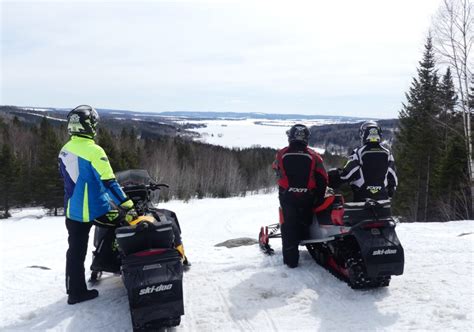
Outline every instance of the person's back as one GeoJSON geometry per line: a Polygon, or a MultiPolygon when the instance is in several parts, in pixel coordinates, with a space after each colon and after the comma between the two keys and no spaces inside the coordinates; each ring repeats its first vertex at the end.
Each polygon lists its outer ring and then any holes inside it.
{"type": "Polygon", "coordinates": [[[322,163],[321,157],[315,152],[305,145],[298,142],[289,143],[289,146],[280,150],[277,154],[276,161],[279,174],[278,182],[280,195],[284,195],[287,199],[292,200],[299,204],[304,204],[305,198],[309,198],[312,204],[316,190],[318,198],[322,195],[323,185],[318,185],[319,178],[314,173],[319,171],[323,178],[325,173],[322,163]]]}
{"type": "Polygon", "coordinates": [[[327,184],[327,175],[323,165],[322,158],[314,151],[307,147],[310,133],[307,127],[303,125],[294,125],[287,133],[289,142],[288,146],[278,151],[275,160],[273,164],[273,168],[278,176],[279,198],[282,215],[281,232],[282,236],[283,258],[284,263],[292,268],[298,266],[299,257],[299,253],[298,249],[299,243],[304,237],[308,226],[312,220],[312,208],[315,201],[322,201],[327,184]]]}
{"type": "MultiPolygon", "coordinates": [[[[65,204],[67,217],[74,220],[88,222],[104,214],[110,210],[110,206],[109,199],[118,197],[124,199],[124,195],[106,195],[107,189],[103,183],[103,179],[114,179],[114,175],[105,153],[103,149],[95,143],[93,139],[79,136],[72,136],[62,149],[59,156],[60,168],[61,173],[65,181],[65,204]]],[[[115,204],[119,205],[121,202],[117,198],[115,204]]],[[[117,187],[115,180],[113,184],[117,187]]],[[[119,190],[116,187],[111,189],[119,190]]]]}
{"type": "Polygon", "coordinates": [[[363,145],[355,149],[351,155],[349,160],[340,174],[340,179],[351,184],[354,196],[354,201],[364,201],[368,199],[382,200],[392,197],[398,183],[398,181],[395,170],[394,159],[392,154],[389,149],[381,145],[381,130],[376,122],[370,121],[361,125],[360,132],[361,140],[363,145]]]}

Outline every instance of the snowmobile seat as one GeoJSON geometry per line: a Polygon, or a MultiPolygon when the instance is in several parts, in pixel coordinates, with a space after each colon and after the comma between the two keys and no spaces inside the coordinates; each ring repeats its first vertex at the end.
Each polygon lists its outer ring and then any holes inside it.
{"type": "Polygon", "coordinates": [[[345,211],[343,219],[344,224],[351,226],[355,225],[363,221],[370,220],[374,220],[374,221],[391,219],[391,204],[390,200],[368,200],[365,202],[350,202],[344,204],[344,211],[345,211]]]}
{"type": "Polygon", "coordinates": [[[322,204],[313,209],[313,211],[317,218],[319,224],[326,225],[343,225],[342,219],[344,212],[344,200],[342,196],[338,194],[336,195],[330,195],[326,196],[322,204]]]}
{"type": "Polygon", "coordinates": [[[161,248],[174,248],[174,234],[172,226],[172,222],[168,220],[158,221],[155,218],[152,223],[146,222],[139,223],[138,225],[132,226],[125,226],[117,228],[115,232],[119,249],[126,256],[143,250],[161,248]]]}

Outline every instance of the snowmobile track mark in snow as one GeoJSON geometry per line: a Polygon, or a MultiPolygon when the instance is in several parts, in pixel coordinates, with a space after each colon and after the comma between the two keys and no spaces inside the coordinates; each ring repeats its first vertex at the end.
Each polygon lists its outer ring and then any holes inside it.
{"type": "Polygon", "coordinates": [[[246,319],[244,321],[248,324],[245,324],[238,319],[233,319],[231,311],[231,307],[223,293],[223,289],[217,284],[216,283],[213,287],[218,295],[221,301],[221,307],[223,307],[223,312],[227,312],[228,313],[230,317],[228,318],[232,321],[235,321],[238,325],[241,331],[252,331],[251,326],[246,319]]]}

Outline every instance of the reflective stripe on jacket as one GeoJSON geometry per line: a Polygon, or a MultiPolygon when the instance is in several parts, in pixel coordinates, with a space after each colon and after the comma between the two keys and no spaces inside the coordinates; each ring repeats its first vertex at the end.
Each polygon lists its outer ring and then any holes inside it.
{"type": "Polygon", "coordinates": [[[104,150],[91,139],[77,136],[72,136],[70,141],[66,143],[59,153],[59,169],[64,181],[64,187],[65,191],[64,204],[67,218],[77,221],[88,222],[103,215],[112,209],[110,201],[118,205],[127,199],[125,195],[116,180],[108,159],[104,150]]]}

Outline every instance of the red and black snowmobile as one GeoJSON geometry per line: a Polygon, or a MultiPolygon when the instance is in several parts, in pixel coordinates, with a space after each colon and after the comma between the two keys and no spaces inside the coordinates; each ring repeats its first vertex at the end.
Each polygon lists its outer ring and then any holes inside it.
{"type": "MultiPolygon", "coordinates": [[[[395,231],[396,222],[391,215],[391,206],[389,200],[344,203],[342,195],[331,195],[326,196],[324,203],[315,209],[312,223],[308,229],[307,237],[299,243],[305,246],[317,263],[327,269],[337,277],[347,282],[350,287],[357,289],[380,287],[388,286],[392,275],[403,275],[404,263],[404,251],[395,231]]],[[[265,253],[270,255],[274,252],[269,243],[270,238],[281,238],[280,227],[282,216],[280,210],[280,223],[262,227],[259,236],[259,243],[261,248],[265,253]]]]}
{"type": "Polygon", "coordinates": [[[91,267],[91,274],[90,283],[99,282],[103,272],[109,272],[121,275],[128,294],[132,323],[134,331],[145,331],[180,325],[181,317],[184,313],[183,296],[183,265],[185,259],[181,243],[179,224],[175,214],[171,211],[155,208],[152,202],[157,202],[159,190],[167,185],[154,182],[146,170],[130,170],[117,173],[116,178],[129,198],[133,200],[138,217],[128,225],[114,228],[95,227],[93,261],[91,267]]]}

